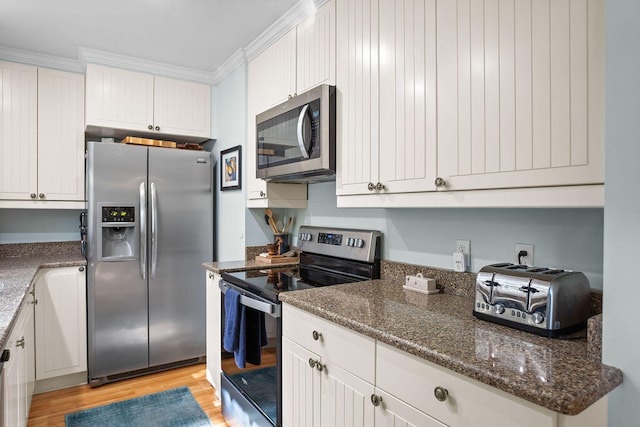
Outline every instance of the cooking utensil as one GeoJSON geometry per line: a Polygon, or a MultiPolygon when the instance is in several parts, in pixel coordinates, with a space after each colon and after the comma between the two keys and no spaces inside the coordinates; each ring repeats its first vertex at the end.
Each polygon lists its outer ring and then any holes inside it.
{"type": "Polygon", "coordinates": [[[289,217],[289,218],[282,232],[284,234],[286,234],[288,231],[292,223],[293,217],[289,217]]]}
{"type": "Polygon", "coordinates": [[[272,210],[270,208],[266,208],[265,211],[265,213],[268,218],[268,223],[272,229],[273,232],[275,233],[279,233],[279,232],[275,223],[275,219],[274,221],[272,210]]]}

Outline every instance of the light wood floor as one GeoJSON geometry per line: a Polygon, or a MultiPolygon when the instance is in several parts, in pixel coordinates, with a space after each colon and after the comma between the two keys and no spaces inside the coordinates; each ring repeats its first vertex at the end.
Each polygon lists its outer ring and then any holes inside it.
{"type": "Polygon", "coordinates": [[[228,427],[221,413],[221,402],[215,395],[215,390],[206,379],[204,363],[112,383],[93,389],[86,385],[35,395],[32,401],[28,423],[28,427],[53,426],[65,426],[64,415],[84,409],[133,398],[182,386],[188,386],[196,400],[210,419],[215,427],[228,427]]]}

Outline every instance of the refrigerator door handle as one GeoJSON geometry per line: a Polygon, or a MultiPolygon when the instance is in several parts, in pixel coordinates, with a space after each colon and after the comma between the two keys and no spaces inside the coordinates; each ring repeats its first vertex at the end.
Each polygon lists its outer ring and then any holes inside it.
{"type": "Polygon", "coordinates": [[[140,243],[139,241],[140,249],[140,274],[142,279],[146,281],[147,250],[147,225],[146,220],[147,216],[146,207],[146,193],[145,182],[142,182],[139,187],[140,217],[140,243]]]}
{"type": "Polygon", "coordinates": [[[150,186],[151,208],[151,268],[150,277],[155,278],[157,267],[158,228],[157,227],[158,216],[157,203],[157,195],[155,183],[151,182],[150,186]]]}

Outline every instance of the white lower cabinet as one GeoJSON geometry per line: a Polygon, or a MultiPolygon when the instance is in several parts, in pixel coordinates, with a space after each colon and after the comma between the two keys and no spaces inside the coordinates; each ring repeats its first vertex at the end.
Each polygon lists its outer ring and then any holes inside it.
{"type": "MultiPolygon", "coordinates": [[[[37,351],[35,365],[36,369],[37,391],[43,391],[76,384],[80,381],[72,377],[67,377],[71,382],[66,384],[59,378],[87,371],[87,347],[86,300],[86,280],[85,267],[63,267],[39,270],[35,282],[35,295],[37,299],[35,306],[35,331],[37,351]],[[43,387],[40,381],[58,378],[59,385],[52,384],[43,387]]],[[[79,382],[86,382],[86,375],[81,375],[84,380],[79,382]]]]}
{"type": "Polygon", "coordinates": [[[352,332],[347,329],[285,304],[283,310],[283,426],[372,426],[374,421],[374,407],[370,400],[374,392],[374,374],[375,344],[374,340],[352,332]]]}
{"type": "Polygon", "coordinates": [[[222,351],[221,344],[222,333],[221,326],[221,313],[222,309],[221,302],[221,292],[218,286],[221,276],[220,274],[207,271],[205,280],[206,284],[206,377],[210,384],[215,388],[217,397],[221,399],[220,390],[221,352],[222,351]]]}
{"type": "Polygon", "coordinates": [[[5,426],[20,427],[27,425],[29,410],[34,388],[35,376],[35,366],[34,357],[35,353],[34,336],[34,318],[32,288],[20,310],[5,347],[5,351],[9,351],[9,359],[4,363],[3,417],[5,426]]]}
{"type": "Polygon", "coordinates": [[[607,425],[607,398],[604,397],[576,416],[563,415],[461,375],[420,358],[310,314],[285,303],[283,309],[283,427],[302,426],[421,426],[433,427],[452,426],[493,427],[500,420],[518,420],[518,425],[524,427],[601,427],[607,425]]]}
{"type": "Polygon", "coordinates": [[[375,422],[374,427],[386,427],[390,426],[397,427],[445,427],[446,425],[441,423],[433,418],[380,389],[376,388],[375,395],[379,402],[375,409],[375,422]]]}

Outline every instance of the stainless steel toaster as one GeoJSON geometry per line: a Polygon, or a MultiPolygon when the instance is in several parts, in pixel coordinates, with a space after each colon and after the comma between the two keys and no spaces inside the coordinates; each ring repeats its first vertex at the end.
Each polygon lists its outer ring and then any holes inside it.
{"type": "Polygon", "coordinates": [[[551,337],[570,333],[585,327],[591,311],[591,299],[589,282],[583,273],[542,267],[533,267],[508,263],[501,263],[484,266],[477,275],[475,303],[473,314],[478,318],[551,337]]]}

